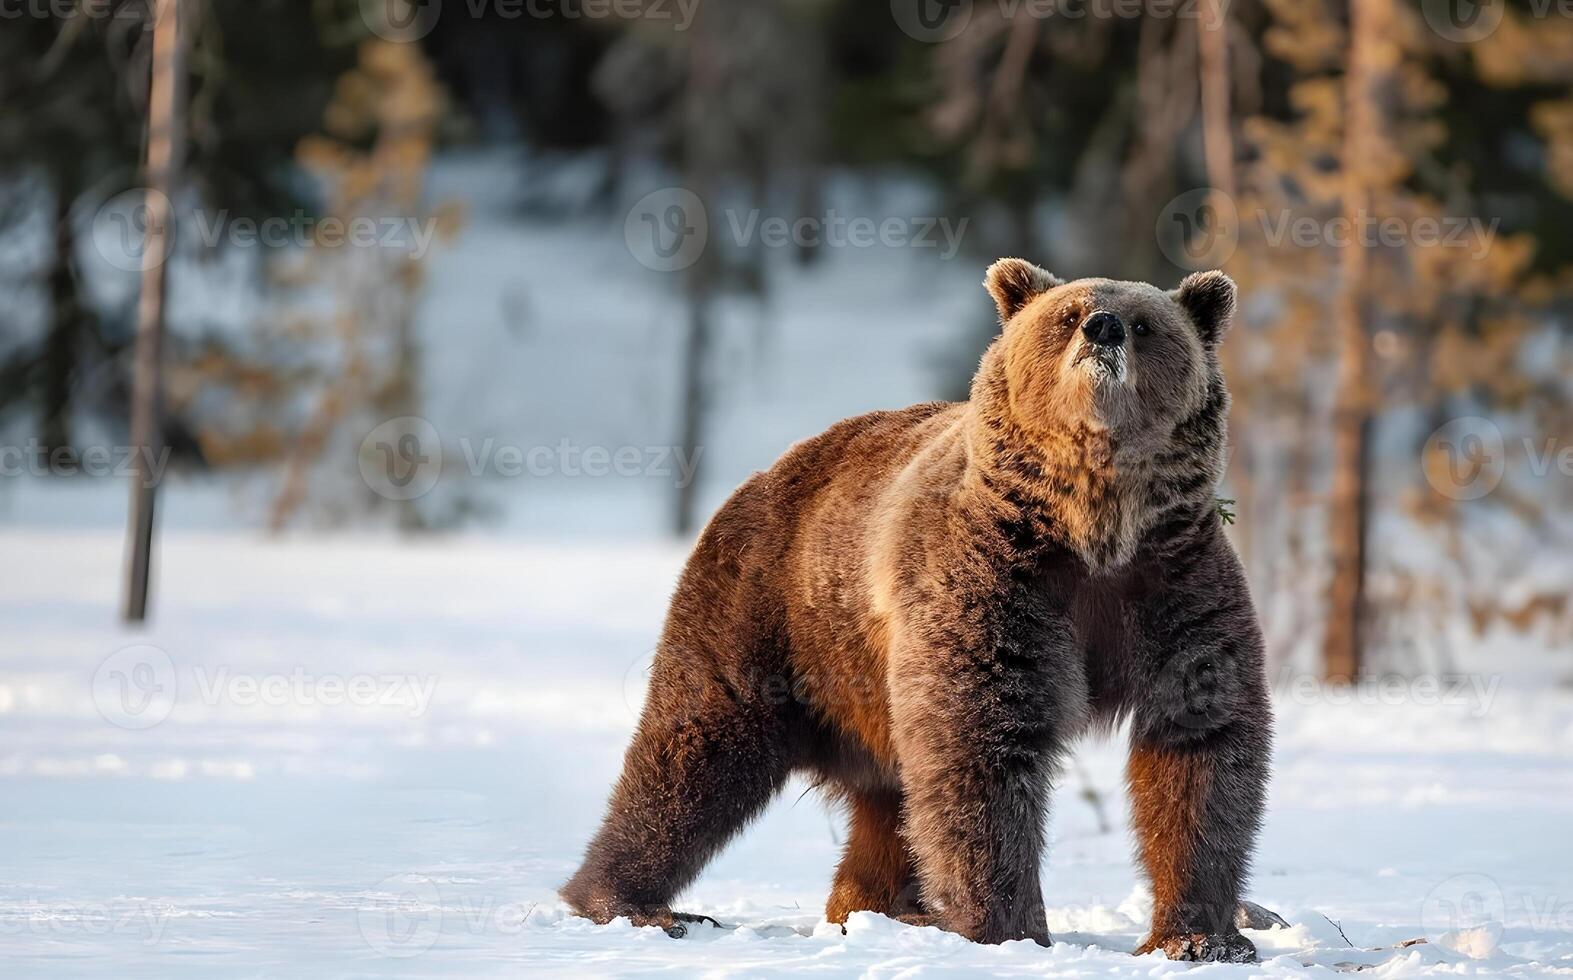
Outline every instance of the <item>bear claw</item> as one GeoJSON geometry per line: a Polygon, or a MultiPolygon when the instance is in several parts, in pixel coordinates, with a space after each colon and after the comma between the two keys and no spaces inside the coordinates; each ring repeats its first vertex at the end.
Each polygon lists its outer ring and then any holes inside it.
{"type": "Polygon", "coordinates": [[[721,924],[714,918],[706,915],[693,913],[669,912],[670,923],[663,926],[666,933],[673,938],[684,938],[688,932],[688,924],[707,923],[717,928],[722,928],[721,924]]]}

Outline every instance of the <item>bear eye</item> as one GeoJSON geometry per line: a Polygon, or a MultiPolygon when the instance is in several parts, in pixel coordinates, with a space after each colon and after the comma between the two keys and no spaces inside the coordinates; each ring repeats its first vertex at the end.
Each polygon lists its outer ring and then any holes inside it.
{"type": "Polygon", "coordinates": [[[1133,325],[1133,332],[1139,336],[1144,336],[1150,333],[1150,329],[1148,325],[1145,321],[1136,321],[1133,325]]]}

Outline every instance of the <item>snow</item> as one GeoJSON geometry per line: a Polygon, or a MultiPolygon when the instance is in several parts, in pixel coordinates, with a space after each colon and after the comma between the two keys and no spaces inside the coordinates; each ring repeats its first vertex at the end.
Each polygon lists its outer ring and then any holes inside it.
{"type": "Polygon", "coordinates": [[[1078,765],[1105,799],[1114,831],[1102,834],[1074,766],[1056,794],[1044,885],[1055,946],[976,947],[948,934],[858,913],[843,932],[820,921],[842,826],[814,795],[794,785],[713,864],[677,905],[722,921],[679,940],[622,922],[600,927],[570,916],[556,895],[598,818],[639,705],[644,671],[684,551],[665,543],[546,543],[463,536],[410,545],[369,537],[262,539],[241,533],[169,532],[160,556],[155,623],[130,632],[114,622],[122,542],[115,532],[0,528],[0,711],[0,975],[35,977],[800,975],[892,977],[941,976],[1323,976],[1360,967],[1374,977],[1573,976],[1573,695],[1502,683],[1438,693],[1412,685],[1353,699],[1281,682],[1274,783],[1249,897],[1285,916],[1293,928],[1251,933],[1264,959],[1258,966],[1191,966],[1132,956],[1151,904],[1131,861],[1118,738],[1082,745],[1078,765]]]}

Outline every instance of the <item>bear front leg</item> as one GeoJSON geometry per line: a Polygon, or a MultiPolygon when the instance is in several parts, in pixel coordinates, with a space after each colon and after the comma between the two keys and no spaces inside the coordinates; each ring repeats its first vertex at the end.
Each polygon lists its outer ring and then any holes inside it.
{"type": "Polygon", "coordinates": [[[1173,960],[1255,961],[1255,947],[1237,931],[1233,921],[1259,828],[1270,762],[1271,718],[1260,631],[1240,564],[1220,532],[1204,526],[1197,538],[1165,558],[1165,588],[1138,608],[1139,642],[1128,776],[1134,825],[1140,856],[1151,882],[1155,903],[1151,933],[1137,953],[1161,948],[1173,960]]]}
{"type": "MultiPolygon", "coordinates": [[[[895,654],[890,668],[893,690],[892,717],[907,805],[905,833],[914,855],[924,903],[935,924],[985,944],[1026,938],[1049,945],[1039,874],[1050,776],[1073,724],[1057,703],[1085,704],[1085,680],[1079,664],[1071,665],[1069,621],[1057,616],[1051,641],[1042,643],[1019,632],[1003,635],[952,625],[922,631],[960,643],[913,645],[895,654]]],[[[999,618],[1015,627],[1025,623],[999,618]]]]}

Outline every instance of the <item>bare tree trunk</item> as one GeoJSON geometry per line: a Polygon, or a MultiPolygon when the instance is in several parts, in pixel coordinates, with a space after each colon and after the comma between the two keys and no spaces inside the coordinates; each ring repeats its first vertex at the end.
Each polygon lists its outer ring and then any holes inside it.
{"type": "MultiPolygon", "coordinates": [[[[1232,136],[1231,81],[1228,53],[1229,22],[1225,0],[1204,0],[1204,14],[1197,26],[1199,84],[1205,166],[1213,194],[1232,200],[1235,194],[1234,147],[1232,136]]],[[[1236,501],[1235,511],[1239,515],[1230,532],[1250,574],[1258,568],[1253,552],[1256,524],[1254,466],[1249,423],[1254,414],[1251,408],[1252,386],[1239,376],[1247,362],[1241,350],[1254,339],[1238,323],[1231,339],[1222,350],[1224,368],[1234,393],[1234,408],[1230,417],[1228,480],[1236,501]]],[[[1214,213],[1228,213],[1215,202],[1214,213]]],[[[1258,574],[1252,581],[1262,583],[1258,574]]]]}
{"type": "MultiPolygon", "coordinates": [[[[685,296],[689,314],[682,361],[680,417],[678,445],[690,460],[699,458],[706,410],[705,369],[711,343],[711,302],[715,281],[716,249],[706,246],[685,272],[685,296]]],[[[689,73],[684,122],[684,167],[686,187],[709,208],[712,183],[709,177],[712,155],[716,150],[717,134],[710,128],[727,125],[714,110],[717,81],[716,52],[712,50],[714,35],[710,25],[715,15],[699,14],[689,38],[689,73]]],[[[696,500],[700,482],[696,473],[676,488],[673,528],[679,535],[688,536],[697,528],[696,500]]]]}
{"type": "Polygon", "coordinates": [[[155,456],[161,451],[160,363],[165,312],[166,254],[173,219],[171,201],[177,189],[182,127],[179,93],[182,71],[179,0],[156,0],[148,116],[147,183],[147,220],[143,252],[143,278],[139,300],[131,410],[131,445],[135,452],[128,532],[128,558],[124,616],[128,622],[142,622],[146,616],[151,568],[158,467],[155,456]]]}
{"type": "MultiPolygon", "coordinates": [[[[1223,0],[1205,0],[1202,19],[1194,30],[1202,108],[1202,150],[1206,165],[1206,183],[1219,198],[1235,198],[1235,138],[1230,100],[1229,47],[1229,8],[1223,0]]],[[[1254,443],[1250,426],[1255,414],[1251,387],[1243,376],[1252,336],[1238,323],[1224,347],[1224,370],[1232,382],[1235,406],[1229,417],[1229,487],[1235,495],[1235,511],[1241,517],[1230,526],[1230,534],[1246,566],[1246,574],[1260,587],[1263,577],[1254,553],[1258,519],[1254,443]]],[[[1214,201],[1214,214],[1225,214],[1225,210],[1214,201]]]]}
{"type": "Polygon", "coordinates": [[[1199,81],[1205,162],[1210,185],[1214,190],[1232,197],[1235,192],[1233,143],[1231,122],[1227,11],[1222,0],[1203,0],[1206,10],[1197,30],[1199,81]]]}
{"type": "MultiPolygon", "coordinates": [[[[701,289],[690,289],[688,299],[689,319],[683,357],[681,419],[678,443],[688,460],[698,459],[706,404],[704,371],[710,340],[710,330],[708,297],[701,289]]],[[[690,536],[697,527],[696,502],[698,479],[693,477],[677,487],[673,528],[681,536],[690,536]]]]}
{"type": "Polygon", "coordinates": [[[72,450],[72,398],[73,376],[81,362],[81,347],[86,316],[78,294],[75,266],[76,237],[70,212],[77,193],[77,181],[73,171],[63,170],[56,174],[53,256],[46,280],[50,299],[50,322],[42,353],[43,384],[40,409],[42,446],[52,454],[58,450],[72,450]]]}
{"type": "MultiPolygon", "coordinates": [[[[1343,250],[1340,288],[1335,307],[1340,355],[1333,413],[1332,481],[1329,504],[1329,554],[1332,575],[1328,586],[1322,672],[1329,681],[1350,682],[1360,675],[1365,634],[1365,586],[1370,424],[1369,339],[1366,321],[1370,257],[1368,243],[1350,241],[1343,250]]],[[[1350,49],[1345,86],[1345,110],[1342,170],[1344,216],[1353,229],[1362,215],[1370,213],[1373,196],[1368,164],[1381,148],[1382,109],[1379,100],[1384,71],[1378,47],[1382,33],[1392,28],[1389,0],[1350,0],[1350,49]]]]}

